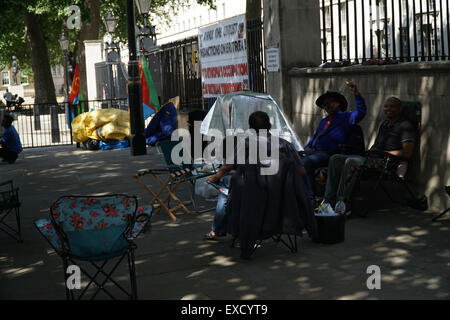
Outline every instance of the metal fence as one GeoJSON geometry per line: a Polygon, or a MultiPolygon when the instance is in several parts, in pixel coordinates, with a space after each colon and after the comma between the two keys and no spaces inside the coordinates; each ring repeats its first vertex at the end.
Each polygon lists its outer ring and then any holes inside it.
{"type": "Polygon", "coordinates": [[[114,100],[106,100],[82,101],[77,105],[69,107],[67,103],[53,104],[44,104],[22,105],[9,110],[5,109],[0,109],[0,120],[6,112],[11,114],[15,120],[13,124],[19,134],[23,148],[31,148],[73,144],[70,123],[75,116],[81,113],[98,109],[113,108],[128,110],[127,99],[118,99],[114,100]]]}
{"type": "Polygon", "coordinates": [[[152,59],[160,64],[161,70],[162,94],[162,103],[167,100],[176,96],[180,96],[180,109],[202,109],[206,104],[206,100],[202,98],[201,75],[200,63],[198,57],[198,41],[196,36],[186,39],[161,46],[161,50],[153,53],[149,55],[149,59],[152,59]]]}
{"type": "Polygon", "coordinates": [[[450,0],[319,0],[321,11],[320,15],[322,46],[322,61],[341,61],[346,60],[356,63],[360,63],[370,59],[390,59],[396,61],[426,61],[449,60],[450,46],[450,27],[449,22],[450,0]]]}
{"type": "Polygon", "coordinates": [[[249,74],[250,89],[255,92],[266,93],[265,71],[264,52],[264,45],[263,22],[260,20],[252,20],[247,22],[247,33],[249,74]]]}

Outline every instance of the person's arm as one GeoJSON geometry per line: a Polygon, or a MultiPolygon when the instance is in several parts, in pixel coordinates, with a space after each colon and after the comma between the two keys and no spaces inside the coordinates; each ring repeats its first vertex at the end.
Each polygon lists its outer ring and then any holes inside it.
{"type": "Polygon", "coordinates": [[[324,128],[325,124],[325,118],[323,118],[319,123],[319,125],[316,130],[313,136],[312,137],[305,146],[304,149],[305,150],[310,150],[312,147],[312,143],[321,130],[324,128]]]}
{"type": "Polygon", "coordinates": [[[354,125],[361,121],[365,116],[367,111],[367,109],[364,98],[361,95],[356,85],[352,82],[346,81],[346,84],[355,96],[356,109],[350,113],[349,122],[352,125],[354,125]]]}
{"type": "Polygon", "coordinates": [[[215,183],[216,183],[225,176],[229,174],[230,171],[234,168],[234,164],[225,164],[219,169],[217,173],[208,177],[208,181],[215,183]]]}
{"type": "Polygon", "coordinates": [[[385,152],[400,158],[407,159],[411,158],[413,154],[414,150],[415,144],[414,142],[406,142],[402,144],[402,148],[401,150],[397,150],[385,151],[385,152]]]}

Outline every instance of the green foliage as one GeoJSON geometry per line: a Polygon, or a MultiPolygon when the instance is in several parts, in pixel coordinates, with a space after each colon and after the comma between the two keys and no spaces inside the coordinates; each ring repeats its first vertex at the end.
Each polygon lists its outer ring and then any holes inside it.
{"type": "MultiPolygon", "coordinates": [[[[37,15],[44,39],[48,50],[49,60],[51,66],[62,64],[63,59],[59,41],[63,29],[70,14],[64,10],[71,5],[78,5],[81,10],[81,23],[85,23],[91,19],[101,19],[106,16],[108,10],[111,10],[114,16],[119,17],[117,30],[115,35],[118,40],[123,43],[127,43],[126,18],[125,0],[102,0],[100,17],[91,17],[90,12],[86,8],[85,4],[87,0],[4,0],[0,12],[0,67],[10,66],[12,61],[12,56],[16,56],[19,62],[21,69],[27,72],[31,75],[30,59],[28,54],[26,45],[25,28],[23,16],[26,11],[31,12],[37,15]]],[[[178,8],[189,3],[189,0],[152,0],[151,12],[168,19],[170,15],[177,12],[178,8]]],[[[80,33],[79,30],[69,30],[68,34],[70,41],[70,47],[72,51],[76,44],[81,45],[80,33]]],[[[200,4],[205,5],[215,8],[215,0],[196,0],[200,4]]],[[[99,32],[99,39],[106,32],[102,22],[99,32]]],[[[142,18],[136,13],[136,20],[138,24],[142,24],[142,18]]]]}

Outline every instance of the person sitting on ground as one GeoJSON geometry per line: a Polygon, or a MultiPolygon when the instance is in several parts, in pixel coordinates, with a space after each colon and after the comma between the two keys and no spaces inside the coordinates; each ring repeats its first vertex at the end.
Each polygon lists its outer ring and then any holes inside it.
{"type": "Polygon", "coordinates": [[[384,107],[384,113],[387,119],[381,124],[374,144],[370,149],[370,157],[365,157],[354,155],[333,155],[330,159],[328,169],[326,188],[324,198],[324,203],[329,203],[334,207],[336,200],[342,197],[346,203],[347,212],[350,212],[349,201],[353,188],[358,177],[355,173],[359,170],[361,166],[377,170],[383,170],[386,160],[381,156],[386,153],[394,156],[406,162],[413,155],[416,137],[417,132],[415,126],[408,120],[402,117],[402,108],[401,101],[395,97],[391,97],[386,100],[384,107]]]}
{"type": "MultiPolygon", "coordinates": [[[[257,135],[256,140],[250,140],[248,136],[245,141],[244,151],[236,148],[234,152],[234,164],[226,164],[221,167],[215,175],[211,175],[208,180],[214,183],[218,183],[222,180],[221,184],[228,188],[230,183],[231,178],[230,174],[233,169],[236,168],[238,155],[245,152],[246,159],[246,163],[248,162],[249,152],[249,143],[258,143],[262,138],[260,135],[260,130],[266,130],[267,134],[263,139],[267,139],[267,150],[270,150],[271,143],[271,139],[269,131],[271,129],[271,125],[269,117],[266,112],[256,111],[249,116],[249,127],[255,131],[257,135]]],[[[227,195],[220,193],[219,195],[211,231],[204,236],[204,240],[217,240],[217,237],[221,237],[226,236],[227,228],[226,203],[228,199],[227,195]]],[[[302,176],[307,175],[301,159],[294,147],[291,143],[279,137],[279,157],[292,157],[296,163],[299,171],[302,176]]],[[[233,137],[235,142],[235,144],[237,139],[233,137]]]]}
{"type": "Polygon", "coordinates": [[[5,129],[3,135],[0,139],[1,148],[0,149],[0,158],[7,162],[11,164],[14,163],[17,158],[19,153],[23,150],[19,135],[16,130],[12,124],[13,120],[14,120],[12,116],[7,114],[3,116],[2,125],[5,129]]]}
{"type": "Polygon", "coordinates": [[[366,113],[366,107],[365,102],[356,85],[352,82],[347,81],[346,84],[353,93],[355,97],[356,109],[352,111],[346,111],[348,104],[346,99],[341,93],[329,91],[319,97],[316,101],[316,105],[325,110],[328,115],[320,121],[318,128],[313,136],[306,145],[304,151],[300,152],[303,160],[307,175],[305,180],[308,193],[313,205],[315,201],[315,192],[314,188],[315,182],[315,170],[321,167],[327,167],[329,159],[332,155],[340,152],[340,146],[346,142],[353,126],[362,120],[366,113]]]}

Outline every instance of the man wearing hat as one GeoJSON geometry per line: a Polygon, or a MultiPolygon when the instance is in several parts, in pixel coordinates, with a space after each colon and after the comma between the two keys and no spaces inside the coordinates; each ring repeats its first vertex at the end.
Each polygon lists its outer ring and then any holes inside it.
{"type": "Polygon", "coordinates": [[[328,91],[320,96],[316,101],[316,105],[326,111],[328,115],[321,120],[317,129],[313,136],[305,146],[305,150],[301,153],[307,174],[307,178],[305,179],[309,197],[313,202],[315,198],[314,187],[314,173],[317,168],[327,166],[329,159],[332,155],[340,152],[340,145],[344,144],[349,136],[353,126],[362,120],[366,113],[366,105],[356,86],[353,82],[346,82],[346,84],[355,96],[356,109],[352,111],[347,111],[348,103],[345,97],[341,94],[337,92],[328,91]]]}

